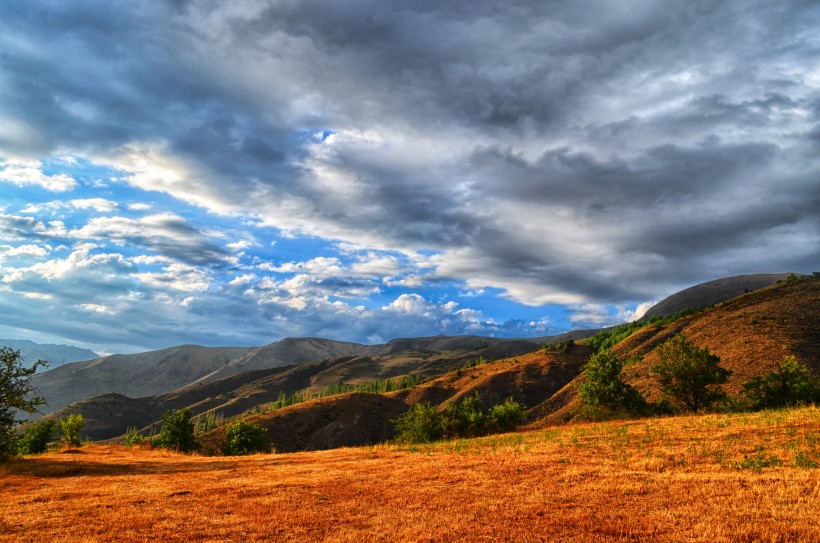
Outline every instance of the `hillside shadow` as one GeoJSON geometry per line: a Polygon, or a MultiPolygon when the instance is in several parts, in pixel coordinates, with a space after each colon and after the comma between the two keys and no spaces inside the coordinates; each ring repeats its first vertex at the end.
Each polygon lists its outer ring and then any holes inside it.
{"type": "Polygon", "coordinates": [[[209,471],[227,471],[235,469],[235,465],[228,460],[217,460],[206,462],[194,462],[182,460],[171,459],[167,461],[142,461],[133,463],[85,461],[81,456],[65,459],[44,458],[27,458],[14,460],[4,465],[4,470],[8,475],[26,476],[44,478],[61,478],[87,476],[108,477],[143,475],[155,475],[176,474],[209,471]]]}

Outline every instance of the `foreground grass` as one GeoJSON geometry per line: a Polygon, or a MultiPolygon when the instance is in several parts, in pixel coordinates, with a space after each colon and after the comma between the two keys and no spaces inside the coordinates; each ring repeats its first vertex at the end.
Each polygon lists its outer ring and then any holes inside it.
{"type": "Polygon", "coordinates": [[[103,541],[552,541],[605,542],[613,541],[820,542],[820,408],[735,415],[717,415],[569,426],[515,434],[410,447],[384,445],[355,449],[235,458],[211,458],[107,446],[87,446],[78,453],[55,453],[17,460],[0,469],[0,542],[103,541]]]}

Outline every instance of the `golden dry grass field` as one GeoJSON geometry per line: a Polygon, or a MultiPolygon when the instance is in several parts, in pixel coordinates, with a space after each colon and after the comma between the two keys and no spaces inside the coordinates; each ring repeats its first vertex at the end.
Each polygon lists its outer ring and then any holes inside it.
{"type": "Polygon", "coordinates": [[[513,434],[411,447],[388,445],[317,452],[230,457],[207,457],[93,444],[73,453],[57,452],[14,460],[0,468],[0,542],[111,541],[293,541],[364,542],[368,541],[575,542],[820,542],[820,408],[810,408],[749,414],[726,414],[552,427],[513,434]]]}

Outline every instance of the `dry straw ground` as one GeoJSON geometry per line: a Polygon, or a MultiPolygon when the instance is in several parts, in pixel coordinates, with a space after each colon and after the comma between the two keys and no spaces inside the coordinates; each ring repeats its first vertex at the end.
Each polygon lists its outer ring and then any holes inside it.
{"type": "Polygon", "coordinates": [[[389,445],[306,453],[212,458],[100,445],[85,446],[79,453],[54,453],[16,460],[0,468],[0,542],[109,541],[320,541],[343,542],[384,541],[532,541],[751,542],[820,542],[820,408],[752,414],[718,415],[576,425],[409,448],[389,445]]]}

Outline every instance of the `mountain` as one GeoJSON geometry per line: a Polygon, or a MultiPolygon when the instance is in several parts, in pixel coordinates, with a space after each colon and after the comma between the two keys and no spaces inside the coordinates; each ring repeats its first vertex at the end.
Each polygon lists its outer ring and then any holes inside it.
{"type": "MultiPolygon", "coordinates": [[[[73,412],[82,412],[87,420],[86,435],[94,439],[109,439],[120,435],[131,425],[149,432],[157,429],[161,414],[170,409],[189,408],[199,421],[249,416],[267,429],[274,444],[281,451],[363,444],[391,437],[391,420],[417,402],[428,402],[441,407],[477,392],[487,407],[511,397],[526,406],[531,424],[553,423],[571,419],[578,403],[577,388],[583,367],[592,351],[583,341],[573,343],[543,347],[541,340],[508,340],[470,336],[436,336],[424,338],[400,338],[382,345],[368,346],[310,338],[287,339],[264,347],[229,353],[218,364],[191,363],[197,372],[185,375],[183,387],[143,396],[110,391],[81,401],[51,415],[57,419],[73,412]],[[271,406],[281,396],[303,391],[307,396],[342,385],[354,385],[411,375],[424,382],[411,388],[385,394],[348,393],[276,409],[271,406]]],[[[725,390],[737,394],[743,382],[768,372],[788,354],[820,373],[820,278],[789,276],[753,290],[754,281],[727,279],[722,285],[744,285],[741,295],[706,307],[667,324],[645,323],[613,348],[618,357],[637,359],[628,365],[627,380],[651,398],[658,395],[649,367],[657,362],[656,347],[677,333],[685,333],[690,340],[720,356],[722,365],[733,372],[725,390]]],[[[156,358],[162,354],[166,364],[154,363],[150,371],[159,372],[167,382],[186,349],[209,350],[202,347],[187,346],[143,355],[156,358]]],[[[103,359],[70,365],[63,368],[109,367],[112,361],[103,359]]],[[[224,426],[208,434],[211,445],[217,448],[224,435],[224,426]]],[[[133,361],[119,364],[124,372],[133,361]]]]}
{"type": "Polygon", "coordinates": [[[162,395],[190,385],[198,385],[261,369],[269,369],[335,358],[389,357],[383,369],[376,370],[351,363],[313,378],[318,388],[344,381],[352,383],[405,374],[411,370],[429,375],[450,367],[455,363],[463,363],[481,349],[485,358],[497,359],[537,349],[540,344],[529,340],[482,338],[474,336],[436,336],[427,338],[399,339],[381,345],[369,346],[317,338],[289,338],[258,348],[232,347],[213,348],[189,345],[130,355],[114,355],[66,365],[34,376],[32,383],[47,402],[48,411],[58,411],[71,404],[103,394],[112,393],[134,398],[162,395]]]}
{"type": "Polygon", "coordinates": [[[20,351],[22,357],[25,363],[30,366],[35,362],[39,360],[44,360],[49,362],[49,367],[54,368],[68,363],[87,360],[98,357],[98,354],[90,350],[68,345],[46,344],[41,344],[26,340],[0,339],[0,346],[8,347],[16,351],[20,351]]]}
{"type": "Polygon", "coordinates": [[[39,395],[46,399],[48,411],[58,410],[72,403],[101,394],[111,392],[137,397],[173,390],[194,382],[226,365],[231,361],[249,352],[251,348],[237,347],[217,347],[213,348],[190,345],[184,345],[156,351],[127,355],[115,355],[67,364],[33,376],[32,383],[39,395]]]}
{"type": "MultiPolygon", "coordinates": [[[[228,418],[252,409],[265,409],[282,394],[291,395],[299,390],[312,395],[339,384],[354,385],[411,375],[421,379],[438,376],[445,372],[482,361],[516,356],[539,349],[539,343],[517,340],[489,340],[482,342],[473,336],[451,337],[438,336],[434,338],[417,338],[405,344],[403,340],[365,348],[379,356],[346,356],[243,372],[206,382],[201,380],[169,392],[141,397],[130,397],[120,393],[108,392],[65,406],[51,414],[50,418],[63,418],[69,413],[81,412],[86,420],[85,436],[94,439],[107,439],[122,435],[130,425],[150,432],[165,411],[185,407],[198,417],[228,418]],[[433,347],[453,350],[425,350],[433,347]],[[413,349],[402,351],[402,346],[413,349]]],[[[349,344],[339,349],[352,349],[349,344]]],[[[311,345],[314,340],[305,340],[311,345]]]]}
{"type": "MultiPolygon", "coordinates": [[[[368,395],[347,394],[251,415],[250,420],[265,427],[274,447],[282,451],[316,449],[365,444],[392,437],[392,428],[388,423],[414,403],[427,402],[441,407],[477,392],[485,406],[500,403],[509,396],[526,406],[530,423],[536,426],[570,420],[578,403],[578,386],[583,367],[592,351],[586,345],[575,343],[562,350],[539,349],[533,352],[475,366],[448,371],[413,388],[387,394],[379,402],[368,395]],[[373,413],[374,408],[385,413],[373,413]]],[[[657,400],[657,388],[647,369],[657,362],[656,347],[677,333],[683,333],[698,346],[707,348],[721,358],[721,364],[733,373],[724,388],[732,394],[740,391],[742,383],[771,371],[784,356],[793,355],[816,373],[820,372],[820,279],[799,278],[780,282],[731,299],[664,325],[650,324],[635,331],[613,349],[620,358],[637,357],[628,367],[627,381],[657,400]]],[[[205,445],[217,451],[224,440],[225,426],[205,434],[205,445]]]]}
{"type": "Polygon", "coordinates": [[[671,295],[649,309],[640,320],[645,321],[654,317],[670,316],[685,310],[696,310],[728,300],[749,292],[775,284],[779,281],[787,280],[791,276],[798,276],[792,273],[778,273],[776,274],[765,274],[743,275],[717,279],[693,286],[671,295]]]}

